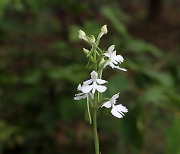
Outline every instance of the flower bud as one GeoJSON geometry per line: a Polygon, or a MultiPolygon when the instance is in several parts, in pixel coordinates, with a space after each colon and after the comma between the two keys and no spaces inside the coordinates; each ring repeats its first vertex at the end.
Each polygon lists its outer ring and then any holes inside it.
{"type": "Polygon", "coordinates": [[[99,68],[102,69],[104,68],[107,61],[103,58],[102,58],[99,64],[99,68]]]}
{"type": "Polygon", "coordinates": [[[88,55],[89,51],[88,49],[83,48],[84,53],[87,55],[88,55]]]}
{"type": "Polygon", "coordinates": [[[107,29],[107,25],[103,25],[105,26],[102,26],[101,31],[103,34],[107,34],[108,30],[107,29]]]}
{"type": "Polygon", "coordinates": [[[89,39],[89,42],[92,44],[96,42],[94,41],[96,41],[94,36],[92,34],[89,39]]]}
{"type": "Polygon", "coordinates": [[[79,31],[79,37],[80,39],[84,39],[86,37],[86,33],[84,31],[80,30],[79,31]]]}

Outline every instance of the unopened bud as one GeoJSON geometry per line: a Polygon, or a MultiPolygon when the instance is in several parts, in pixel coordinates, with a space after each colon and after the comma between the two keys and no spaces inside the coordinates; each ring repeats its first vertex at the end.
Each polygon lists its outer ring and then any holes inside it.
{"type": "Polygon", "coordinates": [[[102,69],[104,68],[107,61],[105,60],[103,59],[105,58],[102,58],[99,64],[99,68],[102,69]]]}
{"type": "Polygon", "coordinates": [[[84,53],[87,55],[88,55],[89,51],[88,49],[83,48],[84,53]]]}
{"type": "Polygon", "coordinates": [[[92,44],[96,42],[94,41],[96,41],[94,36],[92,34],[89,39],[89,42],[92,44]]]}
{"type": "Polygon", "coordinates": [[[105,26],[102,26],[101,31],[103,34],[107,34],[108,30],[107,29],[107,25],[103,25],[105,26]]]}
{"type": "Polygon", "coordinates": [[[80,39],[84,39],[86,37],[86,33],[84,31],[80,30],[79,31],[79,37],[80,39]]]}

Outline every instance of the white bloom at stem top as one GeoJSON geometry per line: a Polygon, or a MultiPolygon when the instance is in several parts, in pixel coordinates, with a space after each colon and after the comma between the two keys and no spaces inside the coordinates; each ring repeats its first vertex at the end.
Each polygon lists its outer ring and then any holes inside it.
{"type": "Polygon", "coordinates": [[[108,49],[107,53],[104,54],[105,57],[108,57],[108,61],[106,63],[104,67],[106,67],[108,65],[112,67],[114,69],[115,68],[123,71],[127,71],[127,69],[123,68],[118,67],[120,66],[116,66],[124,61],[124,58],[120,55],[116,55],[116,50],[113,49],[115,49],[115,45],[111,45],[108,49]]]}
{"type": "Polygon", "coordinates": [[[90,75],[91,75],[91,79],[88,80],[84,82],[84,86],[82,86],[82,92],[85,93],[89,93],[91,90],[93,94],[94,94],[96,90],[100,92],[101,93],[106,91],[107,87],[100,84],[108,83],[107,82],[106,80],[98,79],[98,73],[94,71],[92,71],[90,75]]]}
{"type": "Polygon", "coordinates": [[[101,108],[104,107],[108,108],[112,107],[111,111],[112,115],[118,118],[123,118],[125,112],[126,114],[128,111],[128,110],[125,106],[121,105],[123,104],[115,105],[118,97],[119,97],[119,93],[118,93],[116,94],[108,101],[104,103],[101,107],[101,108]]]}

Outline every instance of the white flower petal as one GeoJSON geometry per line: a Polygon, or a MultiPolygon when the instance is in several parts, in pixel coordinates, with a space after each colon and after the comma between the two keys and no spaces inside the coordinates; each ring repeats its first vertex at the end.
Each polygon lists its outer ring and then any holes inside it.
{"type": "Polygon", "coordinates": [[[96,80],[98,84],[103,84],[107,82],[107,81],[102,79],[98,79],[96,80]]]}
{"type": "Polygon", "coordinates": [[[82,87],[80,83],[77,88],[77,90],[81,91],[82,87]]]}
{"type": "Polygon", "coordinates": [[[74,100],[79,100],[83,98],[85,98],[89,95],[82,93],[78,93],[80,94],[75,94],[74,100]]]}
{"type": "Polygon", "coordinates": [[[75,94],[75,96],[80,96],[84,94],[85,93],[77,93],[79,94],[75,94]]]}
{"type": "Polygon", "coordinates": [[[118,118],[122,118],[123,116],[113,107],[111,111],[112,115],[118,118]]]}
{"type": "Polygon", "coordinates": [[[113,69],[117,67],[110,61],[109,64],[109,66],[113,68],[113,69]]]}
{"type": "Polygon", "coordinates": [[[97,85],[96,88],[100,93],[105,92],[107,89],[107,87],[99,85],[97,85]]]}
{"type": "Polygon", "coordinates": [[[115,58],[115,60],[121,63],[125,60],[124,59],[121,55],[117,55],[115,58]]]}
{"type": "Polygon", "coordinates": [[[112,53],[115,47],[115,45],[111,45],[108,49],[108,53],[112,53]]]}
{"type": "Polygon", "coordinates": [[[127,69],[123,68],[118,67],[120,66],[115,66],[115,68],[116,68],[123,71],[127,71],[127,69]]]}
{"type": "Polygon", "coordinates": [[[120,93],[116,93],[118,94],[113,95],[111,99],[110,99],[113,103],[114,105],[116,101],[119,96],[120,93]]]}
{"type": "Polygon", "coordinates": [[[93,82],[92,79],[90,79],[86,81],[85,80],[84,84],[88,84],[88,85],[92,83],[93,82]]]}
{"type": "Polygon", "coordinates": [[[80,96],[76,96],[75,95],[74,100],[79,100],[83,98],[80,96]]]}
{"type": "Polygon", "coordinates": [[[103,55],[107,57],[110,58],[110,54],[109,53],[106,53],[103,55]]]}
{"type": "Polygon", "coordinates": [[[93,85],[92,92],[94,94],[96,89],[98,89],[95,87],[99,86],[95,83],[97,82],[93,82],[93,83],[92,87],[93,85]]]}
{"type": "Polygon", "coordinates": [[[128,111],[128,109],[124,106],[121,104],[117,105],[115,107],[118,112],[123,112],[127,113],[128,111]]]}
{"type": "Polygon", "coordinates": [[[111,106],[111,102],[109,101],[105,102],[101,107],[102,108],[103,107],[110,108],[111,106]]]}
{"type": "Polygon", "coordinates": [[[90,75],[91,75],[92,80],[93,79],[98,77],[98,73],[97,72],[93,70],[90,75]]]}
{"type": "Polygon", "coordinates": [[[88,93],[92,90],[93,86],[91,85],[83,85],[82,88],[82,92],[84,93],[88,93]]]}
{"type": "Polygon", "coordinates": [[[116,57],[111,57],[110,61],[115,64],[117,65],[118,63],[115,58],[116,57]]]}
{"type": "Polygon", "coordinates": [[[111,55],[111,57],[116,57],[116,50],[114,50],[111,55]]]}

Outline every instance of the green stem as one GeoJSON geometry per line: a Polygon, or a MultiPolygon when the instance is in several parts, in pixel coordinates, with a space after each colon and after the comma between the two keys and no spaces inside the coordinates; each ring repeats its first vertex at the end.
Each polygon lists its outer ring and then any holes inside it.
{"type": "Polygon", "coordinates": [[[97,47],[99,44],[99,42],[102,34],[100,33],[97,38],[96,45],[97,47]]]}
{"type": "Polygon", "coordinates": [[[92,124],[91,115],[90,111],[89,104],[90,103],[88,97],[87,98],[87,107],[89,119],[90,125],[92,124]]]}
{"type": "MultiPolygon", "coordinates": [[[[98,100],[98,94],[97,91],[94,95],[93,114],[93,126],[94,140],[95,150],[95,154],[99,154],[99,142],[97,130],[97,114],[98,100]]],[[[97,46],[95,45],[93,45],[92,49],[94,53],[93,56],[94,60],[95,58],[96,63],[94,65],[94,70],[97,71],[97,66],[98,68],[97,64],[97,60],[96,53],[97,55],[96,50],[97,46]]]]}
{"type": "Polygon", "coordinates": [[[97,106],[96,108],[97,104],[97,99],[96,98],[98,97],[95,97],[94,101],[95,99],[94,103],[95,107],[94,105],[93,118],[93,126],[94,138],[95,150],[95,154],[99,154],[99,142],[97,130],[97,106]]]}
{"type": "Polygon", "coordinates": [[[102,77],[102,73],[103,69],[100,69],[98,73],[99,73],[99,79],[103,78],[102,77]]]}
{"type": "Polygon", "coordinates": [[[95,62],[94,65],[94,70],[97,71],[97,62],[96,51],[96,47],[97,46],[93,45],[93,53],[94,51],[93,55],[94,53],[93,57],[95,62]]]}
{"type": "MultiPolygon", "coordinates": [[[[99,69],[98,74],[100,80],[102,77],[102,75],[103,67],[99,69]]],[[[101,93],[98,92],[98,102],[100,102],[101,98],[101,93]]]]}

